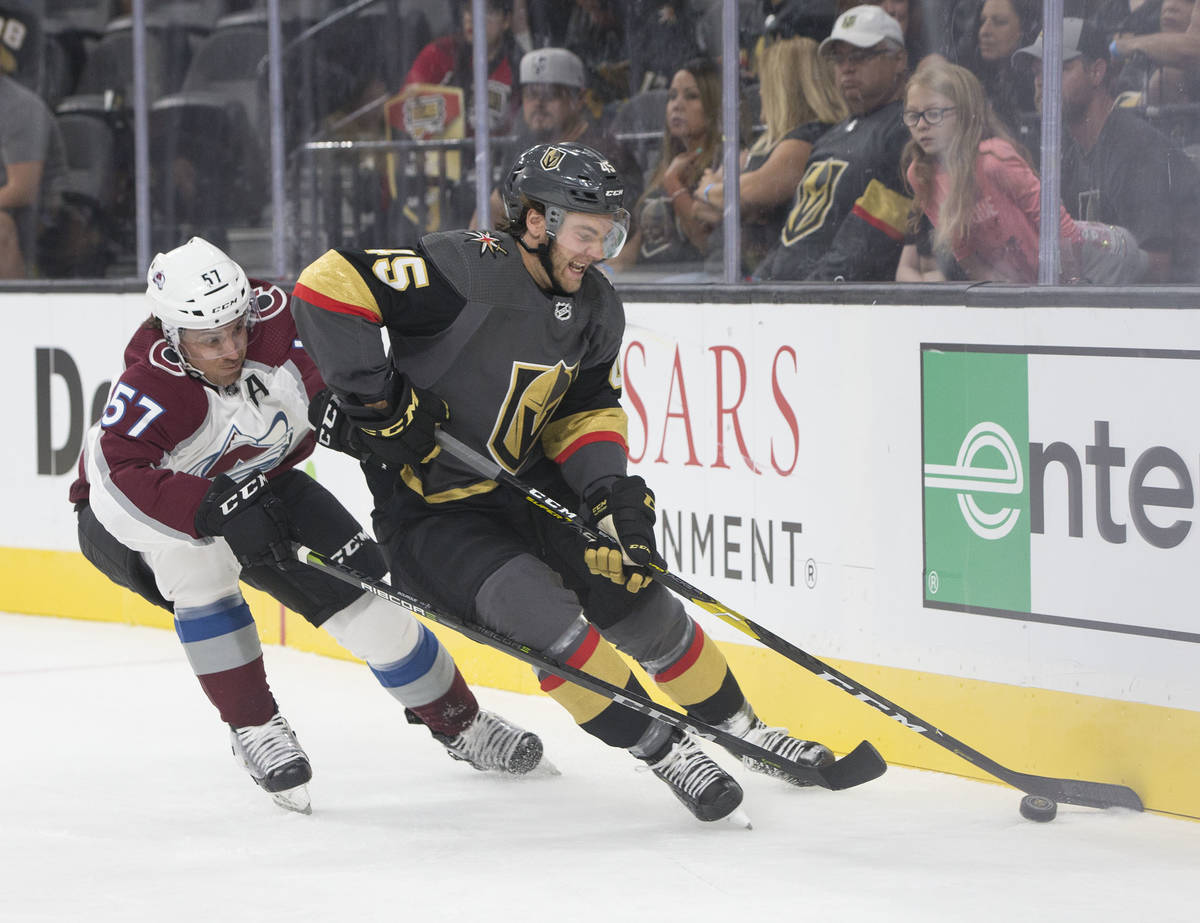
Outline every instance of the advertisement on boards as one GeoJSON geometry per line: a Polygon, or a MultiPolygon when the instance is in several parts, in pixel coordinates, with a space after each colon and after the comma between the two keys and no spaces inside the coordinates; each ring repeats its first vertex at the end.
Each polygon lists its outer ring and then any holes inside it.
{"type": "Polygon", "coordinates": [[[1178,601],[1197,598],[1200,574],[1193,565],[1198,537],[1194,534],[1200,434],[1187,410],[1200,387],[1200,351],[922,344],[922,409],[924,497],[924,606],[1188,642],[1200,642],[1200,618],[1178,601]]]}

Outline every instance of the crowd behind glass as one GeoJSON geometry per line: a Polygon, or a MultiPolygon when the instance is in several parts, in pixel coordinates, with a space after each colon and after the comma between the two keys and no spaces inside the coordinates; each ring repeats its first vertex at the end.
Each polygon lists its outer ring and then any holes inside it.
{"type": "MultiPolygon", "coordinates": [[[[722,0],[485,0],[490,176],[477,177],[471,0],[281,0],[283,200],[272,195],[267,0],[144,0],[144,84],[148,100],[149,214],[140,217],[143,246],[163,251],[196,234],[214,241],[258,275],[290,275],[331,246],[390,247],[431,229],[492,226],[501,214],[497,195],[480,215],[477,182],[485,194],[521,150],[538,142],[580,141],[602,151],[622,173],[633,224],[628,245],[608,269],[617,279],[675,283],[722,282],[727,196],[722,160],[722,0]]],[[[1061,283],[1194,282],[1200,259],[1200,17],[1193,18],[1194,0],[1064,0],[1061,159],[1041,162],[1042,0],[889,0],[863,8],[854,0],[740,0],[736,3],[741,149],[737,196],[742,281],[1037,281],[1039,178],[1054,168],[1061,188],[1061,283]]],[[[133,20],[130,0],[0,0],[0,279],[126,278],[139,277],[133,20]]]]}

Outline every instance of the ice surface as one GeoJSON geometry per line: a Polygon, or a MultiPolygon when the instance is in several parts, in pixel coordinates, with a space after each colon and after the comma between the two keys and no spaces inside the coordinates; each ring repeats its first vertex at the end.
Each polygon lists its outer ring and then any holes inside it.
{"type": "Polygon", "coordinates": [[[254,786],[229,753],[227,731],[200,690],[172,633],[147,628],[0,614],[0,689],[5,731],[0,770],[0,921],[41,921],[485,921],[747,921],[774,912],[789,921],[1155,921],[1194,921],[1200,825],[1175,818],[1062,806],[1053,824],[1033,824],[1018,816],[1018,791],[900,767],[868,785],[834,794],[747,773],[730,755],[715,754],[743,783],[753,830],[696,822],[654,776],[585,735],[550,700],[481,689],[482,703],[540,733],[561,775],[500,779],[451,760],[423,729],[405,724],[401,710],[364,667],[274,647],[265,650],[274,693],[314,764],[311,817],[284,812],[254,786]]]}

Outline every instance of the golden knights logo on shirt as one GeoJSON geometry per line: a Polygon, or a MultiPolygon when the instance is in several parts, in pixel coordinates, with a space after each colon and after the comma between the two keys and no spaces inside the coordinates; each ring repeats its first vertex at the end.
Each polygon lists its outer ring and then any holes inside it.
{"type": "Polygon", "coordinates": [[[507,255],[507,251],[504,247],[500,246],[500,239],[488,231],[468,231],[467,234],[469,240],[480,245],[479,255],[482,256],[489,253],[494,257],[501,255],[507,255]]]}
{"type": "Polygon", "coordinates": [[[561,361],[552,367],[517,362],[513,364],[509,387],[489,441],[489,446],[496,461],[512,473],[517,471],[538,439],[542,430],[550,420],[577,375],[578,364],[568,367],[561,361]]]}
{"type": "Polygon", "coordinates": [[[799,185],[795,202],[782,228],[780,240],[784,246],[790,246],[819,229],[824,223],[835,201],[837,187],[848,166],[848,161],[833,158],[810,163],[799,185]]]}

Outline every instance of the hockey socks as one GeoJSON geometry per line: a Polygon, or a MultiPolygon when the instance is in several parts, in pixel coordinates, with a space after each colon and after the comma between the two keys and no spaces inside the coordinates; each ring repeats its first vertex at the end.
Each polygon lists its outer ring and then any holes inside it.
{"type": "MultiPolygon", "coordinates": [[[[567,710],[581,728],[612,747],[627,748],[635,747],[646,733],[652,721],[645,716],[630,710],[605,697],[554,676],[543,675],[540,682],[541,689],[567,710]]],[[[580,635],[572,640],[573,652],[554,653],[556,657],[565,655],[565,663],[608,682],[644,696],[645,691],[612,645],[602,638],[596,627],[580,620],[580,635]]]]}
{"type": "Polygon", "coordinates": [[[673,700],[697,717],[711,724],[718,724],[736,713],[747,701],[722,652],[705,634],[698,624],[689,618],[688,627],[681,641],[670,654],[656,661],[642,663],[661,689],[673,700]]]}
{"type": "Polygon", "coordinates": [[[194,607],[176,607],[174,625],[189,662],[203,689],[226,723],[234,727],[261,725],[270,720],[277,708],[267,682],[256,625],[245,601],[239,593],[206,606],[194,607]]]}

